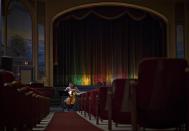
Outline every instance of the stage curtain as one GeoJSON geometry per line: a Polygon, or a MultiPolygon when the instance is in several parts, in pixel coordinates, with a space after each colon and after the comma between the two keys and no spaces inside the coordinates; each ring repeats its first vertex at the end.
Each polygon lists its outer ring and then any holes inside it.
{"type": "Polygon", "coordinates": [[[166,57],[166,25],[160,18],[144,11],[127,8],[101,7],[99,8],[85,9],[69,13],[60,17],[60,18],[55,21],[54,26],[54,65],[54,80],[55,84],[60,85],[67,83],[68,81],[72,81],[78,85],[94,85],[99,83],[110,84],[114,78],[137,78],[137,67],[140,60],[146,57],[166,57]]]}

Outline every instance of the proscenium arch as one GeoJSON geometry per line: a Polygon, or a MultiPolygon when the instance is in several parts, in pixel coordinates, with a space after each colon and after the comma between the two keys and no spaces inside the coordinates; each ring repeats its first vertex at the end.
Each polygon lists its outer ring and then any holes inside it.
{"type": "MultiPolygon", "coordinates": [[[[50,39],[49,48],[50,46],[49,50],[46,50],[50,53],[51,59],[51,61],[55,61],[53,59],[53,25],[56,19],[57,19],[61,16],[72,11],[80,10],[81,9],[90,8],[98,6],[114,6],[129,7],[135,9],[137,9],[145,11],[155,15],[156,16],[160,18],[165,22],[166,26],[166,28],[168,28],[167,23],[168,25],[168,20],[165,16],[154,10],[143,6],[131,4],[119,2],[97,2],[99,3],[95,3],[83,4],[78,6],[72,7],[68,9],[62,11],[58,13],[53,17],[52,17],[50,25],[50,39]]],[[[50,85],[53,85],[54,81],[53,83],[54,78],[52,77],[55,77],[51,74],[54,74],[53,69],[53,62],[49,62],[51,63],[47,63],[45,64],[49,64],[49,69],[48,69],[50,73],[50,74],[47,75],[49,80],[50,80],[50,85]]],[[[166,37],[167,41],[169,40],[166,37]]],[[[166,34],[167,36],[169,35],[167,34],[166,34]]]]}
{"type": "Polygon", "coordinates": [[[67,9],[56,14],[52,19],[51,25],[52,24],[53,24],[56,19],[61,16],[72,11],[75,11],[81,9],[93,7],[98,6],[115,6],[130,7],[135,9],[139,9],[153,14],[163,19],[166,24],[168,23],[168,19],[163,15],[158,12],[146,7],[141,6],[132,4],[125,3],[115,2],[101,2],[97,3],[93,3],[81,5],[67,9]]]}

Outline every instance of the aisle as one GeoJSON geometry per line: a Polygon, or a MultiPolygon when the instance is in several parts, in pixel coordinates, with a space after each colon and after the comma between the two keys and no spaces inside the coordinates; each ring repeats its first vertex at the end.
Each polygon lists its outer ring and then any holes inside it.
{"type": "Polygon", "coordinates": [[[96,127],[90,123],[88,122],[80,116],[75,112],[56,112],[53,117],[49,125],[46,129],[45,131],[102,131],[102,130],[96,127]]]}

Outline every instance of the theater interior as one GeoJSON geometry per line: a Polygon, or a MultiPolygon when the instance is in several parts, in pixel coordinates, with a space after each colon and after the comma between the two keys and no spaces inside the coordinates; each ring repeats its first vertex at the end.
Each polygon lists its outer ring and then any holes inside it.
{"type": "Polygon", "coordinates": [[[0,131],[101,131],[176,131],[189,131],[189,19],[189,0],[0,0],[0,106],[0,131]],[[69,87],[71,92],[67,91],[66,87],[69,87]],[[74,84],[71,88],[69,83],[74,84]]]}

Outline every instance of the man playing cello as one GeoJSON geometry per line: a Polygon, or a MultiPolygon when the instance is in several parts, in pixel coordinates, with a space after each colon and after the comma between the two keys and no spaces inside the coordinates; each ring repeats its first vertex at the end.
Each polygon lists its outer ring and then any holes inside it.
{"type": "Polygon", "coordinates": [[[73,83],[69,83],[69,85],[70,86],[66,87],[65,91],[67,91],[69,95],[64,101],[66,103],[68,111],[70,111],[73,107],[76,102],[76,97],[77,93],[81,93],[80,92],[77,87],[72,84],[73,83]]]}

